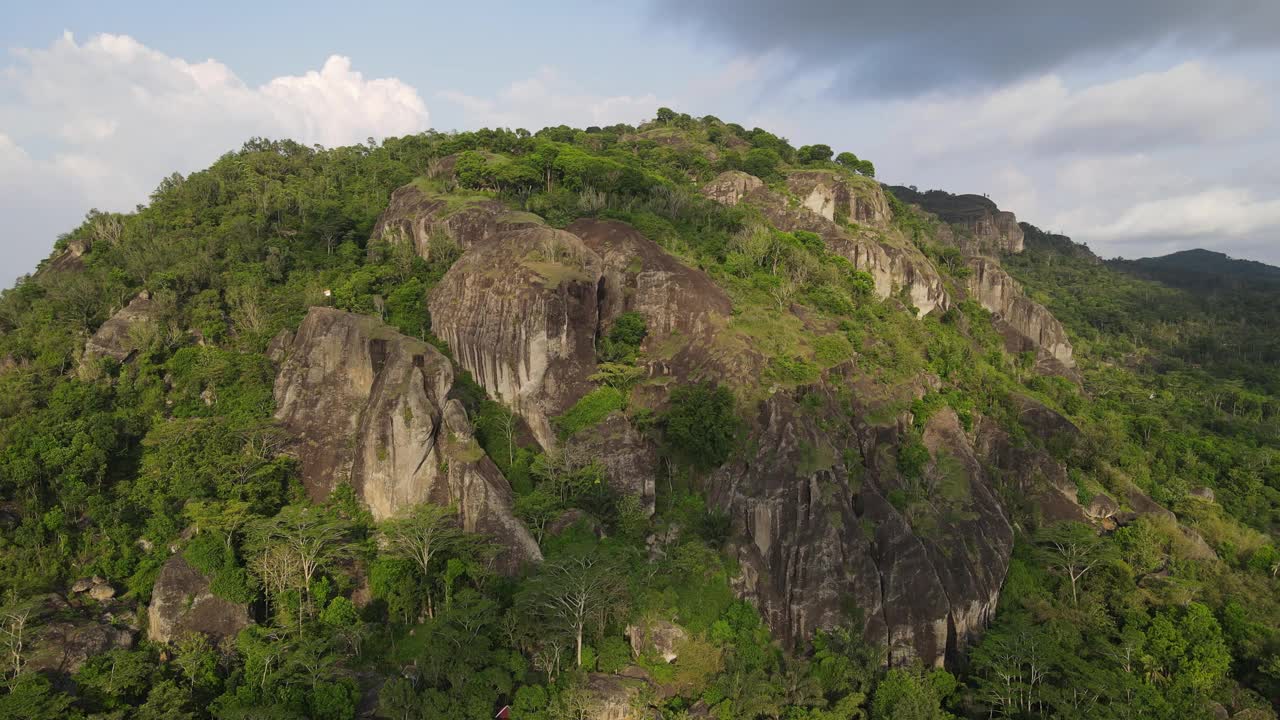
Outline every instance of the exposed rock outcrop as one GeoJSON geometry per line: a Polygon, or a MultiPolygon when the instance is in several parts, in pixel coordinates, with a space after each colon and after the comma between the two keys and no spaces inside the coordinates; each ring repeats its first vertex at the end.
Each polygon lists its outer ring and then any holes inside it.
{"type": "Polygon", "coordinates": [[[724,205],[734,206],[744,197],[753,191],[764,187],[764,183],[758,178],[741,171],[726,171],[702,188],[702,194],[724,205]]]}
{"type": "Polygon", "coordinates": [[[151,601],[148,611],[148,638],[154,642],[163,643],[174,641],[187,633],[200,633],[206,635],[214,642],[233,637],[251,623],[247,607],[216,596],[210,590],[210,579],[188,563],[179,553],[168,559],[162,568],[153,588],[151,601]]]}
{"type": "Polygon", "coordinates": [[[680,625],[661,619],[648,619],[632,625],[628,625],[625,631],[631,645],[633,654],[637,656],[652,654],[662,658],[669,663],[674,662],[679,656],[680,645],[688,638],[688,634],[680,625]]]}
{"type": "Polygon", "coordinates": [[[1013,213],[999,210],[994,202],[983,196],[969,194],[957,195],[937,190],[921,192],[902,186],[894,186],[889,189],[904,202],[915,204],[955,227],[957,232],[949,234],[949,240],[968,254],[1021,253],[1024,248],[1024,233],[1013,213]]]}
{"type": "Polygon", "coordinates": [[[873,183],[851,183],[827,171],[805,171],[788,176],[788,190],[801,200],[796,206],[780,195],[761,185],[753,187],[739,196],[725,191],[728,187],[737,187],[739,173],[723,173],[703,190],[710,198],[730,204],[746,202],[759,208],[773,225],[785,231],[803,230],[821,235],[830,250],[842,256],[873,277],[877,297],[888,298],[904,290],[912,304],[924,316],[935,310],[946,311],[951,302],[941,278],[930,262],[911,244],[899,238],[890,243],[892,214],[881,187],[873,183]],[[837,217],[864,226],[859,229],[838,224],[837,217]],[[739,198],[733,203],[727,203],[732,196],[739,198]]]}
{"type": "Polygon", "coordinates": [[[725,326],[732,311],[732,305],[727,295],[701,271],[685,265],[629,225],[620,222],[580,219],[566,228],[599,257],[601,265],[598,320],[602,333],[621,312],[636,311],[645,317],[647,333],[642,349],[650,362],[649,374],[673,376],[682,380],[707,368],[709,360],[707,349],[717,331],[725,326]]]}
{"type": "Polygon", "coordinates": [[[331,309],[312,307],[299,329],[275,382],[276,418],[295,438],[304,483],[313,499],[322,500],[340,481],[349,481],[377,519],[394,516],[423,501],[457,506],[465,530],[490,534],[506,549],[501,561],[507,569],[541,557],[533,538],[513,514],[511,490],[505,479],[477,444],[462,404],[448,397],[454,377],[450,361],[429,344],[400,334],[375,319],[331,309]]]}
{"type": "Polygon", "coordinates": [[[583,689],[585,696],[584,704],[586,712],[583,716],[596,720],[640,720],[647,716],[644,706],[637,706],[640,698],[648,684],[642,680],[614,675],[592,673],[587,676],[583,689]]]}
{"type": "Polygon", "coordinates": [[[604,468],[609,485],[616,492],[637,498],[643,511],[649,516],[655,511],[656,489],[655,476],[659,467],[657,450],[642,434],[633,428],[621,412],[614,412],[600,423],[581,432],[575,439],[585,456],[599,459],[604,468]]]}
{"type": "Polygon", "coordinates": [[[885,230],[893,217],[887,198],[878,183],[866,178],[854,178],[827,171],[817,170],[793,172],[787,176],[787,186],[789,191],[799,198],[802,206],[830,221],[846,221],[885,230]]]}
{"type": "Polygon", "coordinates": [[[134,628],[126,627],[106,619],[97,620],[83,617],[71,617],[52,620],[31,630],[26,641],[28,648],[25,670],[73,674],[90,658],[118,649],[132,649],[136,643],[138,634],[134,628]]]}
{"type": "Polygon", "coordinates": [[[1035,351],[1039,368],[1046,372],[1074,376],[1074,360],[1072,347],[1064,327],[1048,310],[1025,295],[1018,283],[993,260],[982,257],[970,257],[969,262],[970,273],[967,289],[972,298],[993,314],[997,326],[1005,340],[1006,347],[1012,352],[1035,351]]]}
{"type": "Polygon", "coordinates": [[[117,312],[101,326],[86,343],[84,357],[88,359],[98,357],[109,357],[119,362],[125,362],[137,349],[137,335],[143,326],[154,322],[154,306],[149,294],[144,291],[137,296],[124,308],[117,312]]]}
{"type": "Polygon", "coordinates": [[[373,240],[384,240],[390,243],[409,242],[422,258],[430,259],[432,238],[445,238],[464,251],[476,243],[485,240],[498,231],[541,222],[536,216],[512,212],[499,201],[478,196],[468,201],[460,202],[455,199],[432,194],[416,185],[411,184],[394,190],[388,207],[378,219],[371,236],[373,240]]]}
{"type": "Polygon", "coordinates": [[[72,240],[62,252],[52,259],[40,269],[40,273],[49,273],[75,271],[83,269],[84,265],[83,257],[90,248],[90,243],[85,240],[72,240]]]}
{"type": "Polygon", "coordinates": [[[595,370],[595,342],[599,328],[602,270],[600,257],[572,233],[544,227],[530,226],[499,233],[467,250],[430,293],[429,307],[435,333],[448,343],[457,361],[495,398],[522,416],[539,443],[548,448],[556,446],[551,418],[565,411],[591,387],[588,378],[595,370]]]}
{"type": "MultiPolygon", "coordinates": [[[[731,514],[735,528],[745,540],[736,550],[743,571],[739,592],[754,600],[783,642],[795,642],[817,630],[847,624],[851,606],[862,611],[867,639],[886,647],[890,661],[896,664],[918,659],[935,665],[970,641],[993,612],[1012,546],[1012,530],[952,414],[941,412],[929,426],[924,439],[936,458],[922,479],[901,478],[896,470],[893,447],[898,441],[896,428],[822,427],[790,398],[778,393],[764,402],[752,445],[756,454],[720,469],[712,478],[711,501],[731,514]],[[942,496],[926,503],[920,483],[936,483],[942,496]],[[846,465],[850,456],[867,458],[862,465],[846,465]]],[[[837,416],[837,400],[830,394],[826,400],[831,417],[837,416]]]]}

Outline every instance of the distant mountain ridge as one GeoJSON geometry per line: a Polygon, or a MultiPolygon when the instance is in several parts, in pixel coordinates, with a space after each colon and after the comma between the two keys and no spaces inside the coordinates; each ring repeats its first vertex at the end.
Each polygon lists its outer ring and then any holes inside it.
{"type": "Polygon", "coordinates": [[[1118,258],[1106,262],[1111,267],[1137,276],[1175,287],[1191,290],[1259,289],[1275,290],[1280,284],[1280,268],[1257,261],[1233,258],[1223,253],[1199,248],[1172,253],[1162,256],[1129,260],[1118,258]]]}

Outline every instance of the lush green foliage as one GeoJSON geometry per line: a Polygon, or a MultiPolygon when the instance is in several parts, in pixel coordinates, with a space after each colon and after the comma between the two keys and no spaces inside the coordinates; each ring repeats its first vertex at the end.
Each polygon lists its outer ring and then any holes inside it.
{"type": "MultiPolygon", "coordinates": [[[[257,139],[198,174],[166,178],[145,208],[127,215],[95,213],[59,243],[91,241],[82,270],[34,275],[0,297],[0,579],[9,638],[23,609],[81,576],[102,575],[123,591],[125,607],[142,607],[171,544],[228,600],[251,603],[257,623],[224,648],[196,638],[96,654],[65,684],[19,666],[0,697],[4,717],[351,718],[364,691],[382,682],[377,713],[388,718],[488,717],[508,702],[518,718],[580,718],[586,675],[638,664],[670,694],[648,700],[673,719],[706,708],[712,717],[805,720],[972,717],[1201,717],[1211,701],[1261,708],[1280,693],[1277,414],[1274,295],[1248,282],[1182,291],[1111,270],[1065,240],[1028,228],[1028,252],[1005,263],[1068,326],[1085,384],[1031,373],[1026,357],[1008,354],[988,312],[970,301],[920,319],[905,294],[877,301],[873,280],[809,232],[779,232],[750,209],[707,202],[695,189],[723,170],[745,170],[776,186],[797,167],[872,178],[872,163],[821,144],[797,149],[774,134],[664,109],[647,125],[420,135],[331,151],[257,139]],[[460,252],[448,239],[432,239],[428,262],[401,244],[367,241],[392,189],[412,182],[454,207],[495,198],[561,226],[586,215],[624,220],[721,286],[734,303],[724,353],[747,346],[766,359],[761,377],[677,384],[654,406],[642,362],[661,353],[639,313],[624,312],[602,330],[593,389],[556,421],[561,446],[543,453],[517,418],[461,372],[452,393],[467,407],[484,451],[513,486],[515,511],[533,532],[547,560],[521,577],[499,576],[493,540],[462,532],[450,508],[426,505],[396,521],[375,524],[344,484],[321,506],[306,501],[272,418],[273,367],[264,354],[268,341],[318,303],[377,316],[403,332],[435,343],[425,298],[460,252]],[[1082,527],[1042,527],[1013,491],[1005,498],[1020,536],[995,623],[958,675],[912,667],[882,670],[882,654],[847,628],[818,634],[784,653],[751,604],[735,599],[736,563],[721,553],[733,525],[696,492],[704,475],[744,452],[748,408],[767,392],[794,392],[809,409],[807,386],[853,367],[869,379],[857,392],[888,394],[867,419],[903,431],[894,466],[907,485],[888,499],[916,521],[938,501],[922,481],[935,459],[922,442],[928,420],[950,407],[968,432],[988,418],[1024,444],[1016,396],[1030,395],[1083,428],[1083,446],[1051,446],[1085,499],[1103,491],[1123,500],[1131,484],[1172,507],[1220,559],[1212,559],[1174,522],[1147,517],[1101,537],[1082,527]],[[605,468],[582,447],[586,431],[618,410],[661,444],[665,472],[654,516],[608,490],[605,468]],[[126,363],[82,358],[83,339],[143,288],[151,293],[157,322],[130,340],[137,350],[126,363]],[[677,622],[688,634],[673,665],[626,643],[628,623],[677,622]],[[565,600],[576,587],[590,612],[567,614],[565,600]],[[927,393],[894,396],[893,389],[925,377],[927,393]],[[1216,504],[1190,494],[1199,485],[1214,490],[1216,504]]],[[[958,250],[937,243],[936,223],[891,198],[897,242],[933,262],[953,295],[968,271],[958,250]]]]}

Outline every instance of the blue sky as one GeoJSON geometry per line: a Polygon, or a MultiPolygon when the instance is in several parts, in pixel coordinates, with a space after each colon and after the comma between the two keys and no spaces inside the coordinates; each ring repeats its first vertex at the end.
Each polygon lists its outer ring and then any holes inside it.
{"type": "Polygon", "coordinates": [[[1190,0],[1083,1],[1045,11],[1014,0],[982,0],[959,11],[947,0],[882,2],[710,0],[695,3],[655,0],[632,4],[563,2],[544,9],[531,3],[246,3],[25,3],[6,9],[0,36],[0,163],[0,287],[33,268],[59,233],[71,228],[89,207],[128,210],[168,173],[196,171],[253,134],[335,144],[435,128],[639,123],[661,104],[773,130],[799,143],[824,142],[874,160],[885,181],[987,194],[1026,221],[1082,239],[1104,255],[1134,257],[1199,246],[1280,264],[1280,135],[1277,131],[1280,4],[1267,0],[1229,0],[1214,6],[1190,0]]]}

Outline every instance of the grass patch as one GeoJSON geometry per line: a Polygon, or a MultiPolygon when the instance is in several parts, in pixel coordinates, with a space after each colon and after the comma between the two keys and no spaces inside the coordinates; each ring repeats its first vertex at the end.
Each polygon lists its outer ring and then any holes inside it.
{"type": "Polygon", "coordinates": [[[626,397],[621,391],[615,388],[604,386],[595,389],[583,396],[567,411],[555,419],[555,423],[563,437],[570,437],[585,429],[598,424],[612,413],[624,409],[626,404],[626,397]]]}

